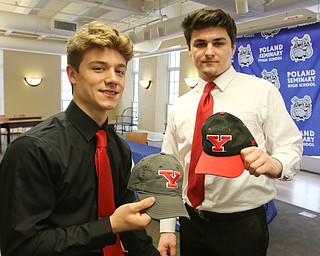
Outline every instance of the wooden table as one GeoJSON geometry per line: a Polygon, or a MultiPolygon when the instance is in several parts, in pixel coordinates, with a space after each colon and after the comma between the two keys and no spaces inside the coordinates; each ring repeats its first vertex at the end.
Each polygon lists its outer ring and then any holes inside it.
{"type": "MultiPolygon", "coordinates": [[[[7,145],[11,144],[10,143],[10,139],[11,135],[10,133],[11,129],[15,128],[26,127],[32,127],[42,122],[43,121],[40,116],[40,118],[32,118],[31,120],[29,116],[29,119],[23,118],[16,120],[15,119],[13,120],[10,118],[8,118],[0,120],[0,129],[4,128],[7,132],[7,145]]],[[[0,153],[2,153],[2,148],[1,135],[0,138],[0,153]]]]}
{"type": "Polygon", "coordinates": [[[16,117],[8,117],[7,119],[11,121],[18,120],[22,120],[37,119],[42,119],[43,116],[21,116],[23,117],[18,116],[16,117]]]}

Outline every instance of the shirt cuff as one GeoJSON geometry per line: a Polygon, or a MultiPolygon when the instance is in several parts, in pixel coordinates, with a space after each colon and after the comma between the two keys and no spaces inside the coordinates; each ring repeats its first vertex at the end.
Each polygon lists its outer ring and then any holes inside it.
{"type": "Polygon", "coordinates": [[[160,222],[160,233],[168,232],[175,233],[176,222],[176,218],[171,218],[167,219],[161,219],[160,222]]]}
{"type": "Polygon", "coordinates": [[[288,181],[292,180],[297,173],[300,169],[300,167],[299,162],[294,165],[291,166],[286,159],[286,158],[279,154],[270,156],[276,159],[281,163],[283,168],[282,171],[281,175],[279,179],[280,180],[284,181],[288,181]]]}

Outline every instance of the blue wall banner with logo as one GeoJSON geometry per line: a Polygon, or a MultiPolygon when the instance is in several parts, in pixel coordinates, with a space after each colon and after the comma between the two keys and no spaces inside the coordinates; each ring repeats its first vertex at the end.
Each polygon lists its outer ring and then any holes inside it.
{"type": "Polygon", "coordinates": [[[237,47],[233,61],[233,66],[237,71],[257,76],[267,80],[274,84],[279,90],[285,102],[288,111],[302,134],[304,149],[303,155],[312,156],[320,156],[320,32],[320,23],[313,23],[315,24],[301,26],[293,28],[287,28],[241,36],[237,40],[237,47]]]}

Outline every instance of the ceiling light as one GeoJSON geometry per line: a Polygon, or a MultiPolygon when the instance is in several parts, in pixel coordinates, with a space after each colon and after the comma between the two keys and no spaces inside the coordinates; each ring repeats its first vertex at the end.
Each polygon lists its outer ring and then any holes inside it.
{"type": "Polygon", "coordinates": [[[138,38],[135,32],[134,31],[130,31],[128,35],[129,37],[132,42],[133,43],[137,43],[138,42],[138,38]]]}
{"type": "Polygon", "coordinates": [[[143,27],[143,39],[146,40],[150,40],[151,38],[151,31],[147,25],[144,29],[143,27]]]}
{"type": "Polygon", "coordinates": [[[158,36],[163,37],[161,36],[166,36],[167,34],[167,30],[166,25],[162,20],[157,27],[157,30],[158,36]]]}
{"type": "Polygon", "coordinates": [[[248,0],[235,0],[236,10],[237,13],[240,14],[244,14],[249,12],[248,4],[248,0]]]}

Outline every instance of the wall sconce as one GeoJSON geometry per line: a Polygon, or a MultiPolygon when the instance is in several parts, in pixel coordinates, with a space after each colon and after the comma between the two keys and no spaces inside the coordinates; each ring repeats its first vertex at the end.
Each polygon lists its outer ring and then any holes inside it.
{"type": "Polygon", "coordinates": [[[42,78],[30,77],[25,77],[24,79],[26,83],[30,86],[35,87],[39,85],[40,85],[41,81],[42,83],[42,78]]]}
{"type": "Polygon", "coordinates": [[[197,85],[198,79],[197,77],[188,77],[184,79],[186,84],[191,88],[193,88],[197,85]]]}
{"type": "Polygon", "coordinates": [[[150,80],[140,80],[139,82],[140,86],[144,88],[144,89],[148,89],[151,85],[152,81],[150,80]]]}

